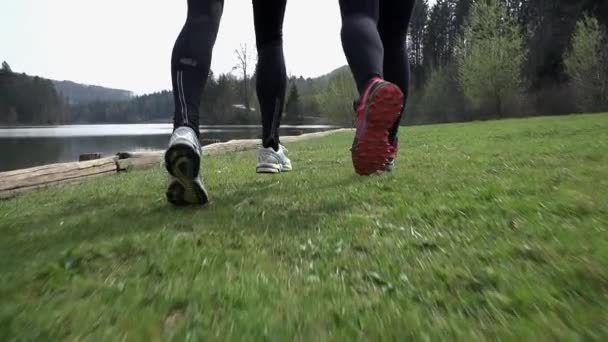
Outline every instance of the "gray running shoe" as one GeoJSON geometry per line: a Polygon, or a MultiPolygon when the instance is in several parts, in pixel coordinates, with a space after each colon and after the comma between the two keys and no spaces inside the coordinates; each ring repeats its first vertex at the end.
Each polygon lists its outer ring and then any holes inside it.
{"type": "Polygon", "coordinates": [[[387,172],[391,172],[395,171],[397,154],[400,148],[398,137],[396,137],[392,144],[394,148],[394,152],[390,155],[385,165],[384,171],[387,172]]]}
{"type": "Polygon", "coordinates": [[[392,172],[395,170],[396,164],[396,160],[393,158],[389,158],[386,164],[385,163],[385,167],[384,171],[387,172],[392,172]]]}
{"type": "Polygon", "coordinates": [[[179,127],[174,132],[171,137],[168,149],[165,154],[165,165],[167,170],[172,176],[170,184],[166,194],[168,201],[173,204],[178,206],[193,205],[203,205],[208,203],[208,194],[201,179],[199,172],[200,172],[201,149],[199,140],[192,128],[188,127],[179,127]]]}
{"type": "Polygon", "coordinates": [[[258,163],[256,169],[256,173],[268,173],[275,174],[283,172],[287,172],[292,171],[292,167],[291,162],[287,155],[288,151],[283,145],[279,145],[279,149],[280,150],[276,151],[272,148],[260,148],[258,152],[258,163]]]}

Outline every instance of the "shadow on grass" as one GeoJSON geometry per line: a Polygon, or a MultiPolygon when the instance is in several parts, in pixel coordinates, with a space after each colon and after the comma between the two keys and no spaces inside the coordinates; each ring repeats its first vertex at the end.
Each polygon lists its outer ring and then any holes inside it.
{"type": "MultiPolygon", "coordinates": [[[[150,180],[143,177],[133,179],[134,183],[127,186],[116,186],[116,191],[102,192],[94,196],[89,196],[88,189],[84,189],[82,197],[72,192],[49,214],[41,214],[22,217],[12,225],[18,228],[6,233],[20,235],[3,241],[0,256],[4,261],[0,265],[4,272],[11,273],[40,264],[44,265],[61,259],[63,253],[85,243],[92,243],[145,233],[152,233],[164,230],[179,232],[198,232],[211,231],[232,234],[236,231],[243,235],[274,234],[305,234],[312,229],[322,229],[322,220],[338,218],[343,212],[351,210],[356,203],[332,200],[324,195],[338,192],[342,189],[356,183],[366,183],[366,179],[352,175],[338,180],[322,179],[306,189],[306,194],[291,193],[279,194],[274,187],[262,186],[259,181],[254,179],[239,185],[239,190],[229,193],[215,192],[212,196],[212,202],[207,207],[174,207],[165,201],[163,188],[156,185],[152,188],[144,186],[150,180]],[[140,193],[134,189],[148,189],[140,193]],[[294,200],[301,201],[294,205],[294,200]]],[[[125,180],[117,177],[114,182],[120,182],[125,180]]],[[[55,189],[58,193],[63,189],[55,189]]]]}

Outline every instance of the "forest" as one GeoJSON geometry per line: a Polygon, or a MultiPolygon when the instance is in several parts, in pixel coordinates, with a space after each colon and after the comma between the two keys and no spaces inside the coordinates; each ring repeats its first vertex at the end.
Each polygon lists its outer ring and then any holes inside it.
{"type": "MultiPolygon", "coordinates": [[[[438,0],[430,7],[427,0],[418,0],[411,20],[408,41],[411,79],[404,124],[418,124],[467,121],[543,115],[556,115],[608,111],[608,1],[598,0],[438,0]]],[[[355,98],[356,94],[350,74],[345,70],[332,78],[329,84],[315,99],[324,115],[343,123],[352,122],[352,106],[343,99],[355,98]]]]}
{"type": "MultiPolygon", "coordinates": [[[[431,7],[427,0],[418,0],[413,14],[407,39],[411,74],[411,80],[404,124],[417,124],[482,120],[540,115],[554,115],[608,111],[608,1],[596,0],[437,0],[431,7]]],[[[6,61],[0,70],[0,125],[171,122],[173,107],[172,93],[167,91],[133,97],[126,91],[103,89],[65,92],[57,89],[57,82],[13,72],[6,61]]],[[[349,69],[345,66],[318,78],[289,77],[284,121],[290,123],[331,123],[349,126],[353,121],[353,102],[358,96],[349,69]]],[[[259,120],[255,89],[256,74],[244,65],[234,68],[242,72],[215,75],[211,73],[202,97],[200,114],[202,124],[256,124],[259,120]]],[[[247,53],[246,46],[235,52],[238,58],[247,53]]]]}

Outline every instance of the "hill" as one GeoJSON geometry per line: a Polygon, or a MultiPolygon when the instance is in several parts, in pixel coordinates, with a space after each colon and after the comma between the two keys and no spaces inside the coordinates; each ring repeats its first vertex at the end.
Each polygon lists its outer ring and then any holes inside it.
{"type": "MultiPolygon", "coordinates": [[[[0,125],[12,126],[21,125],[53,125],[79,122],[83,123],[104,122],[105,117],[115,118],[108,114],[101,115],[89,121],[80,119],[87,118],[88,110],[78,110],[88,105],[100,106],[102,102],[114,107],[116,103],[121,103],[122,107],[126,107],[126,103],[133,99],[133,95],[130,91],[80,84],[70,81],[56,81],[36,76],[31,76],[24,73],[13,72],[8,63],[3,61],[0,71],[0,125]]],[[[158,106],[150,109],[152,118],[156,113],[158,106]]],[[[121,114],[118,119],[123,119],[121,114]]]]}
{"type": "Polygon", "coordinates": [[[122,101],[131,99],[133,97],[133,93],[127,90],[115,89],[92,85],[81,84],[70,81],[61,81],[53,80],[56,89],[62,96],[67,104],[71,105],[84,104],[100,101],[122,101]]]}
{"type": "Polygon", "coordinates": [[[60,95],[57,92],[53,84],[50,80],[34,76],[30,76],[23,73],[16,73],[12,71],[6,62],[4,62],[0,74],[0,125],[5,125],[9,126],[18,125],[39,125],[41,124],[50,125],[63,123],[65,118],[65,106],[60,95]]]}

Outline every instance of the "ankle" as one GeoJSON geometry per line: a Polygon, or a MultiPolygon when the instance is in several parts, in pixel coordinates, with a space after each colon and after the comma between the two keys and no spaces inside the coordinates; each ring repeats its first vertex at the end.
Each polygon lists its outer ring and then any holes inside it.
{"type": "Polygon", "coordinates": [[[270,138],[268,139],[264,139],[262,144],[263,148],[271,148],[276,152],[278,152],[280,143],[279,143],[278,139],[270,138]]]}

